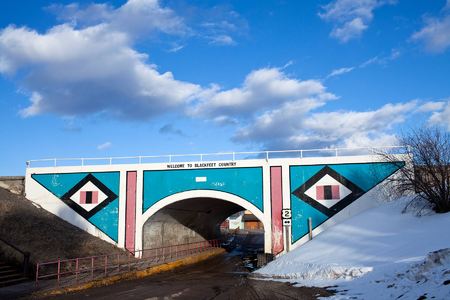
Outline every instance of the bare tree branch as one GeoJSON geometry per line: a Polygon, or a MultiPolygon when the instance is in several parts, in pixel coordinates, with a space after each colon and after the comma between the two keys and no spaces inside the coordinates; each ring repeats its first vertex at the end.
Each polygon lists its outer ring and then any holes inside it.
{"type": "MultiPolygon", "coordinates": [[[[439,213],[444,213],[450,211],[450,134],[440,128],[433,128],[423,127],[419,129],[412,130],[400,138],[401,143],[408,148],[407,154],[411,161],[400,169],[400,175],[389,180],[396,181],[394,185],[400,194],[411,193],[417,193],[419,197],[424,199],[433,205],[433,209],[439,213]]],[[[388,153],[383,153],[384,160],[393,163],[398,163],[396,156],[388,153]]]]}

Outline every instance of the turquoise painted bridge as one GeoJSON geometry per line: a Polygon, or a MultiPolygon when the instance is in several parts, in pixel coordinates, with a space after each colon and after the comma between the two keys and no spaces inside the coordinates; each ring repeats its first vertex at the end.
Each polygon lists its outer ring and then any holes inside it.
{"type": "Polygon", "coordinates": [[[374,206],[386,197],[383,191],[389,177],[393,176],[408,162],[400,147],[389,147],[390,152],[395,151],[396,162],[387,162],[373,149],[334,149],[285,151],[155,156],[91,159],[59,159],[29,161],[26,173],[26,197],[54,214],[92,234],[132,252],[148,248],[195,242],[217,238],[220,234],[219,226],[228,217],[239,211],[248,210],[260,220],[264,227],[264,249],[266,253],[280,254],[299,246],[308,241],[310,232],[315,235],[335,224],[363,210],[374,206]],[[168,161],[151,162],[157,159],[168,161]]]}

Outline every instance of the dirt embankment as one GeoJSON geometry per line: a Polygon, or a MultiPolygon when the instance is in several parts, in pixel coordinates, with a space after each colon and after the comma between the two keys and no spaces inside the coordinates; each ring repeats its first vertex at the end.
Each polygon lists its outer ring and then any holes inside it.
{"type": "Polygon", "coordinates": [[[16,195],[0,187],[0,237],[24,251],[31,252],[31,262],[46,261],[59,257],[64,258],[82,257],[86,256],[103,254],[124,253],[122,250],[74,226],[41,208],[37,207],[30,201],[20,195],[16,195]]]}

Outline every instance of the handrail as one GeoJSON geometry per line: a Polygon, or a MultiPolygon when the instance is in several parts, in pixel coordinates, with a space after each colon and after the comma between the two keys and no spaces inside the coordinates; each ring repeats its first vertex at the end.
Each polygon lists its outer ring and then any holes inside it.
{"type": "Polygon", "coordinates": [[[204,241],[153,248],[133,251],[134,252],[125,251],[121,253],[82,257],[67,259],[58,259],[53,261],[41,262],[36,262],[35,286],[39,287],[39,281],[43,279],[55,279],[58,286],[63,283],[63,278],[66,283],[78,283],[84,280],[93,280],[96,278],[119,274],[133,270],[145,269],[152,265],[164,263],[170,261],[206,251],[213,248],[220,248],[219,240],[204,240],[204,241]]]}
{"type": "MultiPolygon", "coordinates": [[[[142,164],[144,159],[161,159],[160,163],[172,163],[174,158],[195,158],[194,161],[204,162],[205,158],[216,156],[223,156],[227,160],[236,161],[236,156],[243,155],[255,155],[260,157],[258,158],[268,160],[272,158],[274,154],[298,154],[293,157],[298,157],[303,158],[305,153],[327,153],[336,156],[345,156],[344,151],[366,151],[371,154],[379,154],[389,150],[397,150],[400,154],[402,149],[407,151],[408,150],[406,146],[378,146],[374,147],[344,147],[328,148],[306,149],[282,150],[253,151],[233,152],[202,153],[184,154],[173,154],[155,155],[133,156],[103,157],[67,158],[57,158],[39,159],[27,160],[26,163],[27,168],[31,167],[32,163],[52,163],[52,167],[63,166],[62,162],[76,162],[83,167],[88,161],[105,161],[108,165],[119,164],[118,160],[135,160],[133,163],[142,164]]],[[[239,160],[255,159],[255,157],[244,157],[239,160]]]]}
{"type": "Polygon", "coordinates": [[[8,245],[9,246],[22,254],[26,253],[20,249],[7,241],[0,237],[0,241],[1,241],[8,245]]]}
{"type": "MultiPolygon", "coordinates": [[[[217,240],[204,240],[206,241],[201,241],[188,243],[180,244],[150,248],[143,249],[130,252],[132,255],[136,255],[136,253],[141,253],[145,251],[151,251],[160,250],[164,248],[166,249],[175,246],[186,246],[195,245],[206,242],[212,242],[217,240]]],[[[89,259],[103,256],[108,255],[116,255],[114,254],[102,254],[98,255],[95,255],[83,257],[60,259],[59,257],[48,261],[43,262],[39,262],[40,265],[55,263],[59,261],[61,262],[66,261],[71,261],[77,259],[81,260],[84,259],[89,259]]]]}
{"type": "Polygon", "coordinates": [[[30,252],[24,251],[20,249],[16,246],[10,243],[2,238],[0,238],[0,241],[4,243],[8,246],[10,247],[21,254],[23,257],[22,267],[24,274],[27,274],[29,269],[30,256],[30,252]]]}

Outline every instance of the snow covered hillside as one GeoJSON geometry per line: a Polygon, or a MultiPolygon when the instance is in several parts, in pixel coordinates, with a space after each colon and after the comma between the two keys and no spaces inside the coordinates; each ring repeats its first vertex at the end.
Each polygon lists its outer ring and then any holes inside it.
{"type": "Polygon", "coordinates": [[[337,286],[338,293],[334,297],[338,299],[347,299],[352,296],[358,299],[387,299],[396,298],[402,295],[401,299],[417,299],[421,297],[440,299],[450,299],[450,214],[434,214],[418,217],[413,213],[401,213],[409,199],[400,199],[367,211],[327,230],[305,245],[279,258],[255,273],[260,276],[296,282],[300,285],[337,286]]]}

